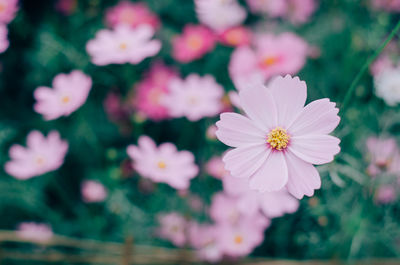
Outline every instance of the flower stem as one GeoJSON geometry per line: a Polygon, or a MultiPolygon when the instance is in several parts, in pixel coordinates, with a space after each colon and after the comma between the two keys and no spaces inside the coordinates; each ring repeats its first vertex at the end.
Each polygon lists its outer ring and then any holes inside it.
{"type": "Polygon", "coordinates": [[[352,96],[357,85],[363,75],[373,61],[378,57],[389,42],[390,42],[400,29],[400,20],[399,20],[395,27],[386,39],[374,53],[374,54],[369,57],[360,70],[352,82],[345,96],[341,107],[341,111],[344,112],[344,111],[348,106],[350,102],[351,96],[352,96]]]}

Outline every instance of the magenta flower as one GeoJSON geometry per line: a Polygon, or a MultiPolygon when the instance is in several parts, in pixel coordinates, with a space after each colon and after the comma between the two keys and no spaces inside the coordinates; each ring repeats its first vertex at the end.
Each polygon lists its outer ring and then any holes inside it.
{"type": "Polygon", "coordinates": [[[9,153],[11,160],[5,164],[5,171],[10,175],[15,177],[15,178],[23,180],[38,176],[57,169],[63,164],[65,155],[66,155],[68,148],[68,143],[65,141],[60,139],[60,134],[56,131],[51,131],[46,138],[43,134],[38,131],[31,131],[27,137],[27,148],[20,145],[15,145],[11,146],[9,153]]]}
{"type": "Polygon", "coordinates": [[[18,9],[18,0],[0,0],[0,23],[3,24],[7,24],[11,22],[14,18],[18,9]]]}
{"type": "Polygon", "coordinates": [[[335,154],[339,152],[339,139],[328,134],[334,130],[339,123],[338,110],[329,99],[322,99],[314,101],[304,107],[307,95],[307,88],[305,82],[287,75],[286,77],[277,77],[266,87],[261,85],[248,88],[240,91],[240,102],[247,116],[234,113],[221,113],[221,120],[217,122],[217,136],[219,140],[235,149],[230,151],[224,156],[225,168],[230,171],[232,176],[249,179],[250,188],[264,192],[278,191],[285,187],[294,197],[301,199],[304,195],[312,196],[315,189],[320,188],[321,182],[318,171],[314,168],[313,164],[323,164],[331,162],[335,154]]]}
{"type": "Polygon", "coordinates": [[[168,83],[179,75],[175,71],[161,63],[156,63],[151,67],[150,71],[144,80],[141,81],[136,87],[136,94],[134,98],[134,105],[139,112],[144,116],[156,121],[165,119],[169,117],[169,113],[167,109],[162,102],[162,98],[169,93],[168,83]]]}
{"type": "Polygon", "coordinates": [[[117,5],[113,7],[108,9],[106,15],[106,23],[112,27],[114,27],[121,24],[125,24],[129,26],[134,27],[145,24],[150,26],[155,29],[156,29],[160,26],[160,22],[158,18],[155,14],[151,12],[146,3],[140,2],[134,3],[127,1],[120,1],[117,5]]]}
{"type": "Polygon", "coordinates": [[[219,35],[219,41],[224,44],[230,46],[235,46],[233,47],[239,46],[243,46],[250,45],[251,39],[252,34],[250,30],[242,26],[240,26],[236,27],[230,28],[224,31],[220,34],[219,35]]]}
{"type": "Polygon", "coordinates": [[[251,215],[261,211],[267,218],[274,218],[282,216],[286,213],[292,213],[296,212],[299,206],[299,201],[289,194],[286,189],[272,192],[260,192],[250,189],[248,183],[248,179],[242,178],[236,178],[229,175],[225,175],[222,180],[225,193],[235,198],[237,203],[237,208],[243,215],[251,215]]]}
{"type": "Polygon", "coordinates": [[[101,202],[105,200],[107,196],[107,191],[103,184],[97,181],[89,180],[82,182],[81,189],[81,193],[83,201],[87,203],[97,202],[101,202]]]}
{"type": "Polygon", "coordinates": [[[222,86],[218,84],[212,76],[208,75],[201,77],[196,74],[191,74],[184,80],[182,80],[177,78],[169,82],[168,89],[169,87],[169,93],[162,99],[164,104],[169,111],[169,114],[173,117],[185,117],[191,121],[196,121],[204,117],[211,117],[217,115],[223,109],[222,100],[224,90],[222,86]]]}
{"type": "Polygon", "coordinates": [[[38,87],[33,94],[37,102],[34,106],[34,110],[40,114],[42,114],[45,120],[53,120],[63,116],[68,116],[82,106],[86,101],[92,85],[92,79],[80,71],[75,70],[68,74],[58,74],[53,80],[52,84],[53,88],[45,87],[38,87]]]}
{"type": "Polygon", "coordinates": [[[7,26],[3,25],[5,24],[0,24],[0,53],[1,53],[5,52],[8,48],[9,47],[8,32],[7,26]]]}
{"type": "Polygon", "coordinates": [[[53,232],[50,226],[46,224],[30,222],[23,222],[18,225],[17,231],[16,233],[18,237],[26,240],[31,241],[43,243],[50,241],[53,236],[53,232]]]}
{"type": "Polygon", "coordinates": [[[242,24],[246,18],[247,14],[246,9],[239,4],[236,0],[195,0],[195,4],[197,16],[200,22],[205,25],[217,32],[220,32],[232,27],[238,26],[242,24]]]}
{"type": "Polygon", "coordinates": [[[186,232],[187,228],[187,222],[185,218],[181,215],[172,211],[171,213],[159,215],[158,219],[160,226],[157,233],[161,238],[171,241],[174,245],[179,247],[183,247],[187,240],[186,232]]]}
{"type": "Polygon", "coordinates": [[[180,62],[185,63],[198,59],[202,57],[207,53],[214,49],[216,40],[216,37],[213,32],[209,29],[203,26],[199,25],[186,25],[183,30],[182,35],[173,38],[172,42],[173,50],[172,55],[174,59],[180,62]]]}
{"type": "Polygon", "coordinates": [[[147,25],[142,25],[133,29],[123,24],[115,27],[114,30],[103,29],[97,32],[95,39],[90,40],[87,44],[86,49],[89,54],[92,58],[93,63],[101,66],[111,64],[123,64],[128,63],[133,64],[137,64],[144,60],[145,58],[153,56],[158,53],[161,48],[161,42],[158,40],[152,40],[154,33],[154,29],[147,25]]]}
{"type": "Polygon", "coordinates": [[[370,164],[367,170],[370,175],[374,177],[379,174],[387,172],[388,173],[398,175],[400,176],[400,151],[394,138],[381,139],[373,137],[369,137],[366,142],[368,151],[370,156],[370,164]]]}
{"type": "Polygon", "coordinates": [[[255,38],[254,49],[247,46],[237,48],[232,54],[229,66],[230,75],[236,86],[240,89],[245,85],[256,80],[264,83],[270,78],[277,75],[286,74],[296,74],[305,64],[308,51],[308,45],[303,39],[292,33],[287,32],[277,36],[268,34],[259,36],[255,38]]]}
{"type": "Polygon", "coordinates": [[[157,147],[153,140],[146,136],[141,136],[138,141],[138,146],[132,145],[128,146],[127,151],[128,154],[133,161],[133,165],[139,174],[146,178],[148,178],[155,182],[166,183],[175,189],[184,190],[189,188],[190,180],[196,176],[198,172],[198,168],[195,164],[193,154],[188,151],[177,151],[176,146],[171,143],[164,143],[157,147]]]}

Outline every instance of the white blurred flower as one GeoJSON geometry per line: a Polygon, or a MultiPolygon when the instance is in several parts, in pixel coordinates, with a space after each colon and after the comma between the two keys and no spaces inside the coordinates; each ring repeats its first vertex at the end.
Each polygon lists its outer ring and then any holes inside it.
{"type": "Polygon", "coordinates": [[[240,25],[246,18],[247,14],[246,9],[239,4],[236,0],[195,0],[196,10],[197,16],[200,22],[205,25],[216,31],[222,31],[232,27],[240,25]]]}
{"type": "Polygon", "coordinates": [[[400,102],[400,68],[388,68],[380,73],[374,78],[375,90],[375,94],[379,97],[383,99],[387,105],[394,106],[400,102]]]}

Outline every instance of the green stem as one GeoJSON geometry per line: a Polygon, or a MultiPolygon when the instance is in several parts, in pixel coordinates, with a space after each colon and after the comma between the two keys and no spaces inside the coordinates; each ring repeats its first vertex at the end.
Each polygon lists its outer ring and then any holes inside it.
{"type": "Polygon", "coordinates": [[[350,102],[350,100],[358,83],[363,75],[369,67],[372,62],[377,58],[389,42],[390,42],[400,29],[400,20],[387,38],[375,52],[372,56],[369,57],[360,70],[351,84],[344,98],[343,103],[341,108],[341,112],[342,112],[346,109],[350,102]]]}

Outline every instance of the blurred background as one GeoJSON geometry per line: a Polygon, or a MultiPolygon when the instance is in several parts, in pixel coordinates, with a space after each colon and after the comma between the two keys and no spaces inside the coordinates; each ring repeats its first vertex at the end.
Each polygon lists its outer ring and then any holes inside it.
{"type": "MultiPolygon", "coordinates": [[[[143,0],[139,1],[95,0],[52,0],[30,1],[0,0],[1,44],[0,69],[0,263],[8,264],[42,264],[47,260],[62,264],[73,264],[74,260],[65,258],[71,255],[83,264],[130,264],[121,257],[141,255],[136,264],[199,262],[241,262],[247,257],[298,260],[374,260],[378,258],[397,259],[400,254],[399,153],[400,113],[397,104],[400,100],[399,40],[397,32],[389,36],[399,21],[400,1],[394,0],[273,0],[236,1],[230,0],[143,0]],[[248,72],[264,71],[261,78],[266,83],[275,75],[292,74],[307,82],[308,102],[326,97],[339,105],[341,122],[333,134],[341,139],[341,152],[332,163],[317,167],[322,179],[322,187],[312,196],[301,199],[295,209],[265,219],[268,223],[259,233],[262,240],[232,254],[213,249],[203,254],[211,241],[199,246],[190,239],[193,224],[213,224],[218,222],[210,213],[216,194],[225,195],[221,179],[226,175],[221,158],[227,147],[216,139],[214,125],[222,111],[238,111],[235,94],[250,75],[241,68],[252,63],[238,58],[245,47],[260,56],[271,51],[299,61],[295,67],[277,68],[267,73],[257,65],[248,72]],[[193,154],[198,173],[191,177],[190,186],[183,188],[153,180],[134,166],[127,150],[128,145],[136,145],[143,134],[149,136],[157,145],[167,142],[173,143],[179,151],[186,150],[193,154]],[[202,84],[220,91],[195,117],[187,113],[177,113],[158,96],[171,93],[170,80],[183,82],[192,74],[211,76],[212,84],[202,84]],[[128,44],[139,39],[139,28],[149,30],[155,49],[137,60],[136,55],[139,45],[129,53],[113,51],[130,49],[113,42],[125,38],[128,44]],[[77,88],[73,95],[80,98],[68,110],[53,106],[51,89],[62,91],[77,88]],[[38,168],[25,160],[42,151],[46,160],[34,160],[39,164],[54,160],[52,165],[38,168]],[[256,40],[261,36],[270,36],[264,52],[256,40]],[[363,66],[368,67],[356,84],[350,86],[363,66]],[[285,34],[294,34],[286,43],[278,38],[285,34]],[[370,64],[364,64],[374,53],[378,57],[370,64]],[[381,53],[379,49],[388,37],[392,37],[381,53]],[[172,213],[169,219],[162,218],[172,213]]],[[[265,61],[268,67],[276,61],[265,61]]],[[[218,211],[229,211],[222,206],[218,211]]]]}

